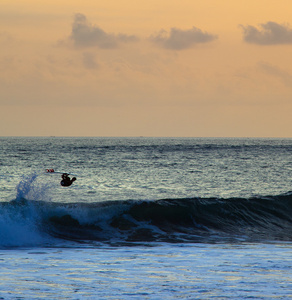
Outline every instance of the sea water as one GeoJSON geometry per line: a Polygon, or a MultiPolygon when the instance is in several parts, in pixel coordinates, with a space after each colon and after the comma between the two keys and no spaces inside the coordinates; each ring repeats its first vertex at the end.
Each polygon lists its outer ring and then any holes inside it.
{"type": "Polygon", "coordinates": [[[0,299],[248,299],[290,299],[292,295],[292,196],[291,190],[292,166],[292,139],[226,139],[180,138],[33,138],[2,137],[0,141],[0,299]],[[71,187],[62,187],[60,183],[62,171],[78,178],[71,187]],[[55,169],[55,173],[47,173],[45,169],[55,169]]]}

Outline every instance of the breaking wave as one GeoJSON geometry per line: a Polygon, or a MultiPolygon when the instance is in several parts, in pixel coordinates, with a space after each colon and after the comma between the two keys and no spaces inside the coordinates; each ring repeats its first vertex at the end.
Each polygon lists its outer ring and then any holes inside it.
{"type": "Polygon", "coordinates": [[[134,201],[136,200],[99,202],[87,204],[83,203],[72,203],[68,204],[31,200],[27,200],[23,198],[0,203],[0,247],[14,246],[51,245],[57,241],[72,241],[80,243],[100,242],[105,243],[147,243],[151,242],[182,243],[205,243],[241,241],[256,242],[281,240],[279,241],[292,241],[292,192],[284,195],[266,197],[221,199],[207,198],[169,199],[153,201],[134,201]]]}
{"type": "Polygon", "coordinates": [[[192,198],[155,200],[151,201],[133,200],[110,201],[90,203],[79,202],[73,203],[62,203],[51,201],[52,184],[37,182],[38,175],[34,174],[21,181],[17,187],[17,198],[8,202],[0,202],[0,247],[45,246],[52,246],[70,242],[86,244],[99,243],[106,243],[118,245],[144,243],[218,243],[246,241],[250,242],[279,241],[292,242],[292,192],[276,196],[245,198],[192,198]]]}

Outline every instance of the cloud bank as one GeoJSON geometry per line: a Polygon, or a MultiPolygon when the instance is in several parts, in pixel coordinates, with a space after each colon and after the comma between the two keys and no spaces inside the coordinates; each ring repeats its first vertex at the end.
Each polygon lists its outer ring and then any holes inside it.
{"type": "Polygon", "coordinates": [[[171,28],[170,33],[164,30],[161,31],[156,35],[150,37],[150,40],[156,44],[161,46],[164,48],[174,50],[182,50],[190,48],[198,44],[211,42],[217,38],[217,36],[204,32],[199,28],[193,27],[193,28],[186,30],[175,28],[171,28]]]}
{"type": "Polygon", "coordinates": [[[75,14],[74,21],[72,27],[72,32],[70,38],[74,43],[76,47],[84,48],[91,47],[97,47],[105,49],[110,49],[117,48],[120,43],[136,42],[139,39],[133,35],[120,34],[122,33],[116,34],[108,33],[99,27],[96,26],[89,23],[85,15],[79,13],[75,14]]]}
{"type": "Polygon", "coordinates": [[[254,44],[263,45],[267,45],[288,44],[292,44],[292,29],[288,25],[284,24],[280,24],[273,22],[268,22],[264,24],[260,24],[260,29],[250,25],[246,26],[240,25],[243,29],[243,37],[245,42],[254,44]]]}

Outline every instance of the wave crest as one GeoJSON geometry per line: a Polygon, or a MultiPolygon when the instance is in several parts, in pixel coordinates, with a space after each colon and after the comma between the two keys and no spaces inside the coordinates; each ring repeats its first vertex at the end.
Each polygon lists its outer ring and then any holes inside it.
{"type": "Polygon", "coordinates": [[[52,240],[74,241],[82,243],[93,242],[126,243],[147,242],[164,242],[173,243],[188,242],[195,243],[199,242],[210,243],[217,242],[248,241],[252,242],[263,241],[292,241],[292,193],[283,195],[267,197],[221,199],[207,198],[170,199],[152,201],[134,201],[136,200],[99,202],[89,204],[81,203],[66,204],[22,199],[4,203],[0,207],[1,212],[0,223],[1,229],[0,246],[35,244],[41,244],[48,241],[48,236],[52,240]]]}

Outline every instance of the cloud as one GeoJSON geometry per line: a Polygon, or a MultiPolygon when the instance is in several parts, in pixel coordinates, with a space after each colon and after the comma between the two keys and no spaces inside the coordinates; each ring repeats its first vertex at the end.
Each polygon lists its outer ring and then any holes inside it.
{"type": "Polygon", "coordinates": [[[287,71],[280,68],[264,62],[259,62],[261,63],[258,63],[259,68],[264,72],[269,75],[279,79],[283,84],[291,88],[292,84],[292,75],[288,72],[287,71]]]}
{"type": "Polygon", "coordinates": [[[200,29],[195,27],[190,28],[192,29],[184,30],[176,28],[171,28],[169,35],[166,30],[161,30],[158,34],[150,37],[151,41],[167,49],[176,50],[182,50],[190,48],[197,44],[210,42],[216,39],[218,36],[204,32],[200,29]]]}
{"type": "Polygon", "coordinates": [[[273,22],[268,22],[264,24],[260,24],[260,29],[250,25],[246,26],[240,25],[243,29],[243,37],[245,42],[254,44],[263,45],[267,45],[288,44],[292,44],[292,29],[286,24],[280,24],[273,22]]]}
{"type": "Polygon", "coordinates": [[[72,27],[72,33],[70,37],[73,41],[75,46],[82,48],[93,47],[97,47],[107,49],[117,48],[120,43],[136,42],[138,39],[135,35],[117,34],[108,33],[99,27],[96,26],[89,23],[85,15],[79,13],[75,14],[74,21],[72,27]]]}
{"type": "Polygon", "coordinates": [[[86,53],[83,53],[83,64],[86,69],[97,69],[99,68],[99,64],[96,62],[94,54],[88,52],[84,52],[86,53]]]}

